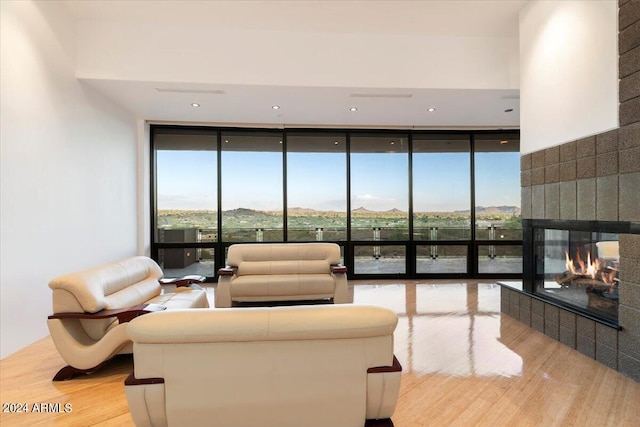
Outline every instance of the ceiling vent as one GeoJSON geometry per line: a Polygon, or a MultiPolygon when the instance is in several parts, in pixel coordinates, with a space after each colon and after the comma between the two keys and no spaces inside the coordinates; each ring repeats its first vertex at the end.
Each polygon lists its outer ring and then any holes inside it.
{"type": "Polygon", "coordinates": [[[174,93],[187,93],[210,94],[225,94],[225,90],[219,90],[197,89],[190,89],[170,88],[156,88],[157,92],[174,93]]]}
{"type": "Polygon", "coordinates": [[[410,98],[414,95],[410,94],[400,94],[396,93],[382,94],[370,94],[358,93],[357,93],[350,94],[350,97],[357,98],[410,98]]]}

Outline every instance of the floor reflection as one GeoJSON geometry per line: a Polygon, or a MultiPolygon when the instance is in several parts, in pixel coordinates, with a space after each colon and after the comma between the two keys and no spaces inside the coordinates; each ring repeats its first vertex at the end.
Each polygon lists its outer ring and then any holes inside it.
{"type": "Polygon", "coordinates": [[[475,376],[495,376],[510,377],[522,375],[523,362],[521,357],[501,342],[500,288],[494,283],[457,283],[453,282],[433,283],[408,282],[400,283],[374,283],[363,281],[353,281],[354,303],[384,306],[396,312],[400,318],[394,335],[396,355],[403,366],[404,372],[420,375],[435,373],[464,377],[475,376]]]}

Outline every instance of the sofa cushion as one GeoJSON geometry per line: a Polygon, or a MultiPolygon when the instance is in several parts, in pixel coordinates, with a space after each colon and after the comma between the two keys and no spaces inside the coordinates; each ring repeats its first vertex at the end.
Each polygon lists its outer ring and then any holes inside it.
{"type": "Polygon", "coordinates": [[[242,261],[238,266],[237,273],[239,276],[252,275],[276,275],[299,274],[328,274],[330,271],[330,264],[325,260],[273,260],[269,261],[242,261]]]}
{"type": "Polygon", "coordinates": [[[271,297],[286,296],[299,296],[325,294],[332,296],[335,290],[335,282],[330,274],[286,274],[238,276],[233,282],[231,289],[232,298],[241,297],[255,297],[267,295],[271,297]]]}
{"type": "Polygon", "coordinates": [[[206,293],[199,289],[183,288],[179,288],[175,291],[170,293],[164,293],[153,298],[146,302],[151,303],[160,304],[165,306],[169,309],[208,308],[208,303],[206,293]]]}

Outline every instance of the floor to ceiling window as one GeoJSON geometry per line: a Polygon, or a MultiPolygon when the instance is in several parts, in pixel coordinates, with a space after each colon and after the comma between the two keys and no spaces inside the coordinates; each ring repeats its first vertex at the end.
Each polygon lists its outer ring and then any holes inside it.
{"type": "Polygon", "coordinates": [[[468,247],[465,243],[471,239],[471,223],[470,134],[416,134],[413,138],[412,150],[413,200],[413,239],[419,243],[416,247],[416,272],[420,274],[468,273],[468,247]]]}
{"type": "Polygon", "coordinates": [[[220,134],[222,139],[221,152],[221,183],[222,241],[231,242],[244,242],[249,241],[264,242],[283,241],[283,178],[282,174],[283,162],[283,132],[224,131],[220,134]]]}
{"type": "Polygon", "coordinates": [[[520,172],[519,135],[515,133],[489,134],[475,135],[475,160],[476,242],[481,243],[477,247],[477,265],[479,274],[513,273],[522,274],[522,235],[520,201],[520,172]]]}
{"type": "Polygon", "coordinates": [[[217,269],[225,264],[225,250],[230,244],[246,242],[335,242],[341,246],[350,277],[517,277],[521,272],[521,244],[519,182],[519,135],[517,131],[411,131],[306,129],[284,130],[152,125],[152,167],[152,256],[159,261],[167,276],[196,273],[213,278],[217,269]]]}
{"type": "Polygon", "coordinates": [[[409,172],[408,168],[409,154],[409,142],[407,133],[352,133],[350,140],[351,240],[358,243],[353,248],[354,274],[406,274],[406,246],[393,243],[409,241],[409,198],[408,194],[409,172]],[[373,244],[359,241],[375,241],[373,244]]]}
{"type": "Polygon", "coordinates": [[[154,144],[155,186],[154,226],[153,234],[154,242],[165,245],[158,248],[157,257],[167,276],[182,276],[197,265],[201,274],[212,276],[215,272],[215,244],[218,240],[217,235],[217,132],[205,130],[190,130],[178,132],[171,129],[155,134],[154,144]]]}
{"type": "Polygon", "coordinates": [[[289,132],[286,139],[287,157],[287,231],[288,241],[347,241],[347,179],[346,134],[331,132],[289,132]]]}

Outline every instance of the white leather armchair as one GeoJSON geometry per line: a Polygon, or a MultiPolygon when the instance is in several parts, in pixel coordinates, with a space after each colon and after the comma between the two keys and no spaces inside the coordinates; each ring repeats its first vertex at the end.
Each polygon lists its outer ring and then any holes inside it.
{"type": "Polygon", "coordinates": [[[60,370],[54,377],[54,381],[69,379],[80,373],[90,373],[99,369],[105,361],[117,354],[132,353],[132,345],[126,333],[126,322],[138,316],[155,310],[181,308],[209,308],[205,290],[188,287],[193,283],[202,282],[206,278],[199,276],[187,276],[182,279],[162,279],[163,273],[159,266],[150,258],[137,256],[58,277],[50,281],[49,286],[53,292],[53,315],[48,317],[48,327],[53,341],[59,353],[68,365],[60,370]],[[161,282],[177,285],[175,292],[162,293],[161,282]]]}
{"type": "Polygon", "coordinates": [[[393,333],[397,323],[397,314],[385,308],[355,305],[314,305],[270,308],[240,308],[161,312],[136,318],[128,324],[127,331],[134,344],[134,373],[125,380],[125,390],[132,418],[138,427],[148,426],[301,427],[363,427],[368,420],[369,425],[393,425],[390,419],[395,409],[400,385],[401,367],[393,354],[393,333]]]}

